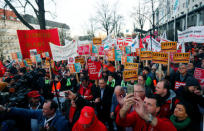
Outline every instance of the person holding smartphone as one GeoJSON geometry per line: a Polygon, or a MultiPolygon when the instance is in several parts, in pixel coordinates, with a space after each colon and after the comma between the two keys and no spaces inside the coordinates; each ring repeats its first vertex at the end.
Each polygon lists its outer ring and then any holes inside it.
{"type": "Polygon", "coordinates": [[[160,102],[157,96],[157,95],[152,94],[148,96],[145,97],[143,101],[140,97],[132,95],[131,93],[124,98],[124,103],[122,107],[116,117],[116,124],[123,127],[129,127],[129,126],[133,127],[133,129],[134,131],[138,131],[142,130],[149,131],[155,130],[158,131],[176,131],[176,129],[169,119],[165,118],[160,118],[158,115],[158,114],[160,110],[160,102]],[[128,113],[128,112],[132,106],[134,109],[134,111],[130,113],[128,113]]]}

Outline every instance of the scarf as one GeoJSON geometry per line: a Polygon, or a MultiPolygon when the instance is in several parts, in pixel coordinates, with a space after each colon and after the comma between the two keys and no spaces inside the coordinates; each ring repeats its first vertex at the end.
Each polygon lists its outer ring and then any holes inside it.
{"type": "Polygon", "coordinates": [[[67,80],[66,86],[71,86],[71,82],[69,77],[67,80]]]}
{"type": "Polygon", "coordinates": [[[180,130],[181,129],[187,128],[186,127],[190,124],[191,120],[188,116],[185,120],[181,121],[178,121],[176,116],[172,115],[171,114],[170,119],[171,121],[176,128],[176,129],[180,130]]]}
{"type": "MultiPolygon", "coordinates": [[[[114,79],[111,81],[111,87],[115,87],[115,79],[114,79]]],[[[107,83],[108,86],[110,84],[109,80],[107,83]]]]}

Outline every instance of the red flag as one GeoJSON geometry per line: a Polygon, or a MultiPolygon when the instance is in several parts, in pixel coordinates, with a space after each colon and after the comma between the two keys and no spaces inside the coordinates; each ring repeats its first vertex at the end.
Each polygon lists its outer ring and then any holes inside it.
{"type": "Polygon", "coordinates": [[[141,37],[140,38],[139,48],[144,48],[141,37]]]}
{"type": "Polygon", "coordinates": [[[3,76],[5,73],[6,68],[4,66],[1,60],[0,63],[0,77],[4,77],[3,76]]]}

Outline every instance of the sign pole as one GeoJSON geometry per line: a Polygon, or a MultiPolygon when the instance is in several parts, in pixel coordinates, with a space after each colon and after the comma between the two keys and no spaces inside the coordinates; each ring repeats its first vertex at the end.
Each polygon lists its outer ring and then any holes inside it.
{"type": "Polygon", "coordinates": [[[167,67],[168,65],[167,70],[167,76],[171,75],[170,74],[170,52],[168,52],[168,63],[167,67]]]}
{"type": "Polygon", "coordinates": [[[163,65],[159,64],[159,82],[161,80],[162,76],[162,66],[163,65]]]}

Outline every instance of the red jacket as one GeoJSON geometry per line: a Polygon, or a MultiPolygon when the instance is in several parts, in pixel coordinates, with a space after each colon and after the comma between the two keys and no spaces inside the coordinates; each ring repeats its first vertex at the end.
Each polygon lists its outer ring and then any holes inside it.
{"type": "Polygon", "coordinates": [[[150,124],[146,123],[145,120],[144,120],[141,118],[139,116],[136,112],[137,111],[134,111],[130,113],[126,115],[127,116],[123,119],[120,118],[119,113],[117,114],[116,119],[116,124],[120,126],[127,127],[131,127],[129,126],[133,127],[133,130],[136,131],[176,131],[176,129],[169,119],[163,118],[161,118],[157,117],[158,122],[156,126],[154,127],[150,124]]]}
{"type": "Polygon", "coordinates": [[[78,123],[78,121],[75,123],[72,129],[72,131],[107,131],[107,129],[105,125],[95,117],[95,119],[93,123],[90,127],[85,129],[85,127],[84,129],[82,125],[78,123]]]}
{"type": "Polygon", "coordinates": [[[91,90],[91,89],[93,85],[94,84],[90,83],[89,82],[88,87],[84,88],[81,83],[79,90],[78,91],[79,94],[87,100],[92,100],[93,98],[93,94],[91,90]]]}

